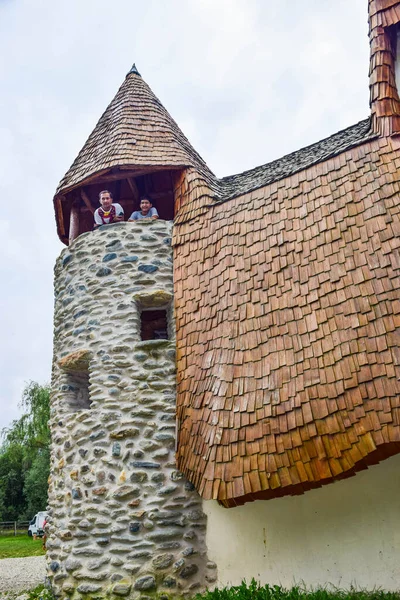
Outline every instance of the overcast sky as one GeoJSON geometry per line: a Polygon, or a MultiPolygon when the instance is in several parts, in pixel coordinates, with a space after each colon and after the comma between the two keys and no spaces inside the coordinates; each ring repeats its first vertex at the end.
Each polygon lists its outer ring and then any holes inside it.
{"type": "Polygon", "coordinates": [[[6,426],[20,414],[18,407],[24,383],[33,380],[43,383],[50,380],[52,346],[53,264],[62,247],[56,235],[52,199],[56,188],[133,63],[216,175],[230,175],[270,161],[319,140],[368,116],[368,77],[367,0],[145,0],[0,0],[0,187],[2,202],[0,213],[0,318],[0,428],[6,426]]]}

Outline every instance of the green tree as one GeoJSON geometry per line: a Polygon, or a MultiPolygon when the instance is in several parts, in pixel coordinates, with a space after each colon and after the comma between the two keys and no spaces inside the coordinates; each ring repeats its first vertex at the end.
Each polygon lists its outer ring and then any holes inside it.
{"type": "Polygon", "coordinates": [[[50,388],[46,385],[43,386],[35,382],[31,382],[24,388],[22,399],[20,406],[24,409],[24,413],[18,420],[14,420],[9,428],[6,428],[3,433],[5,437],[6,443],[17,443],[24,446],[27,456],[32,456],[36,455],[36,451],[41,448],[48,448],[50,441],[50,434],[48,426],[48,421],[50,417],[50,388]]]}
{"type": "Polygon", "coordinates": [[[24,389],[21,405],[24,411],[23,415],[2,432],[3,441],[0,451],[0,520],[30,519],[36,511],[45,509],[47,502],[47,481],[49,473],[49,455],[50,435],[48,424],[50,409],[50,391],[47,385],[42,386],[35,382],[30,382],[24,389]]]}
{"type": "Polygon", "coordinates": [[[23,493],[24,479],[24,466],[23,449],[19,444],[4,444],[0,456],[0,485],[2,500],[2,509],[1,520],[9,521],[18,519],[21,512],[23,512],[25,507],[25,501],[23,493]]]}
{"type": "Polygon", "coordinates": [[[26,500],[26,515],[29,520],[35,513],[41,510],[45,510],[47,502],[47,497],[49,470],[49,449],[45,448],[37,455],[25,477],[23,492],[26,500]]]}

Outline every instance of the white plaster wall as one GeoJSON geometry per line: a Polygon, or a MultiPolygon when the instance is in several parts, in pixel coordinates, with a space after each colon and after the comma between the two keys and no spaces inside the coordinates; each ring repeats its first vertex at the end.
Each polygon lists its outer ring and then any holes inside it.
{"type": "Polygon", "coordinates": [[[253,577],[262,582],[287,586],[302,582],[309,586],[332,584],[346,589],[352,584],[371,589],[377,587],[392,590],[400,588],[400,454],[348,479],[307,492],[301,496],[254,502],[232,509],[224,509],[214,501],[203,502],[203,508],[208,516],[207,539],[209,557],[218,564],[218,585],[238,584],[244,578],[249,581],[253,577]]]}

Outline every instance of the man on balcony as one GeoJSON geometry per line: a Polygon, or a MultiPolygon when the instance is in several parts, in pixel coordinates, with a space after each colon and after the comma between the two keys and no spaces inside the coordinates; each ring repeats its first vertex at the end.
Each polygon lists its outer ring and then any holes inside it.
{"type": "Polygon", "coordinates": [[[124,219],[124,211],[121,205],[117,203],[113,203],[113,197],[111,193],[107,190],[102,190],[99,195],[99,201],[101,206],[95,211],[94,216],[95,225],[94,226],[95,229],[105,224],[109,224],[125,220],[124,219]]]}

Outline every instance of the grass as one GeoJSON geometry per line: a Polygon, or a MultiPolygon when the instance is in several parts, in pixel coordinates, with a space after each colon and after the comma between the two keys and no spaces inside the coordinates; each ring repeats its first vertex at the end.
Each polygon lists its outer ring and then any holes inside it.
{"type": "Polygon", "coordinates": [[[385,592],[379,589],[368,591],[352,588],[345,590],[330,588],[307,589],[304,587],[296,586],[290,589],[286,589],[276,585],[272,586],[266,585],[262,586],[253,579],[249,585],[244,581],[238,586],[209,591],[204,594],[195,596],[196,600],[400,600],[400,592],[385,592]]]}
{"type": "Polygon", "coordinates": [[[25,536],[0,536],[0,559],[44,555],[45,552],[42,549],[42,540],[40,539],[35,540],[27,535],[25,536]]]}
{"type": "MultiPolygon", "coordinates": [[[[192,600],[400,600],[400,592],[388,592],[378,589],[368,591],[360,589],[352,588],[348,590],[343,590],[332,586],[323,588],[308,589],[304,586],[295,586],[291,589],[287,589],[277,585],[271,586],[267,584],[262,586],[253,579],[249,585],[244,581],[238,586],[209,591],[204,594],[197,594],[192,600]]],[[[0,595],[0,600],[16,600],[22,594],[27,594],[27,600],[55,600],[52,591],[42,584],[33,589],[22,592],[6,592],[0,595]]]]}

